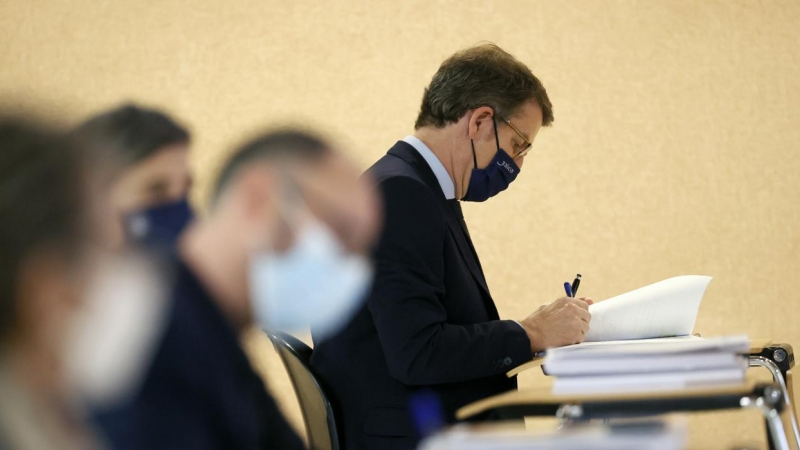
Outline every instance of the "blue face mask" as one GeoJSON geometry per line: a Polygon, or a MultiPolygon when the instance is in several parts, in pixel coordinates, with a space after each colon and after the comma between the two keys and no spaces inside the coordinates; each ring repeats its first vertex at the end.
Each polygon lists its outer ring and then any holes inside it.
{"type": "Polygon", "coordinates": [[[261,327],[270,330],[294,332],[311,328],[315,339],[324,339],[333,335],[345,326],[362,305],[371,283],[373,271],[371,264],[365,257],[348,252],[328,228],[317,220],[313,220],[302,227],[292,248],[283,253],[266,251],[253,255],[250,262],[250,287],[255,317],[261,327]]]}
{"type": "Polygon", "coordinates": [[[474,166],[467,191],[462,201],[482,202],[498,194],[508,188],[511,182],[518,176],[520,169],[516,164],[511,156],[500,148],[496,122],[493,117],[494,123],[497,151],[494,157],[487,167],[480,169],[477,168],[477,161],[475,153],[474,144],[471,140],[474,162],[474,166]]]}
{"type": "Polygon", "coordinates": [[[129,215],[125,220],[125,227],[129,242],[131,242],[149,247],[174,247],[178,237],[189,222],[193,219],[194,215],[187,199],[183,199],[176,202],[149,208],[129,215]]]}

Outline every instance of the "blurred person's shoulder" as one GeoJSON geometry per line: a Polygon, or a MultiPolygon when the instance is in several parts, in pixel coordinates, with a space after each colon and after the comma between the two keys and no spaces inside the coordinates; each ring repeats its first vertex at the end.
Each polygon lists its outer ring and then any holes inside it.
{"type": "Polygon", "coordinates": [[[65,427],[61,419],[55,416],[52,411],[42,407],[36,399],[36,395],[15,377],[8,364],[0,357],[0,449],[13,449],[44,448],[56,450],[71,450],[100,448],[100,444],[92,436],[77,428],[65,427]]]}
{"type": "Polygon", "coordinates": [[[208,365],[209,361],[229,360],[238,355],[242,360],[244,354],[234,328],[193,270],[177,254],[170,254],[161,262],[164,272],[170,276],[169,314],[166,328],[153,369],[156,376],[165,376],[187,378],[196,382],[205,374],[207,378],[213,378],[213,372],[223,370],[225,366],[221,364],[208,365]]]}

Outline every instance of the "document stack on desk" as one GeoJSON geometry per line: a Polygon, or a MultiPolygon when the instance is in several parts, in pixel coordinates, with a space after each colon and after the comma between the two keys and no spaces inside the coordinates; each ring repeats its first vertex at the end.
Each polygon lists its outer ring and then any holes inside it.
{"type": "Polygon", "coordinates": [[[690,336],[693,330],[702,297],[711,279],[707,276],[690,275],[670,278],[591,305],[589,310],[592,314],[591,326],[583,344],[547,350],[543,368],[547,374],[555,377],[554,394],[599,393],[668,390],[739,383],[743,381],[747,363],[744,355],[749,349],[749,341],[745,335],[706,339],[690,336]]]}
{"type": "Polygon", "coordinates": [[[546,373],[554,377],[553,392],[557,394],[580,394],[675,390],[698,387],[713,387],[743,382],[748,363],[745,355],[749,349],[749,339],[744,335],[704,339],[697,336],[620,341],[593,342],[547,350],[543,368],[546,373]]]}
{"type": "Polygon", "coordinates": [[[607,424],[594,423],[578,424],[562,427],[556,430],[528,431],[519,428],[507,429],[503,425],[485,426],[457,426],[426,439],[420,444],[419,450],[583,450],[591,448],[597,450],[675,450],[685,448],[687,440],[687,425],[685,420],[674,419],[669,421],[656,420],[640,421],[618,421],[607,424]]]}

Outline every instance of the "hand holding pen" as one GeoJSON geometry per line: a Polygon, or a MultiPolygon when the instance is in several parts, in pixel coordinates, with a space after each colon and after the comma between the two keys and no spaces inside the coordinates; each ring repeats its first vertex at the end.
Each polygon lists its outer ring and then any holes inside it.
{"type": "Polygon", "coordinates": [[[573,298],[574,292],[573,288],[578,289],[580,282],[571,284],[567,282],[564,287],[568,295],[540,308],[520,323],[527,333],[531,343],[531,348],[534,354],[550,348],[573,344],[582,342],[588,329],[591,318],[588,308],[593,302],[591,298],[573,298]]]}

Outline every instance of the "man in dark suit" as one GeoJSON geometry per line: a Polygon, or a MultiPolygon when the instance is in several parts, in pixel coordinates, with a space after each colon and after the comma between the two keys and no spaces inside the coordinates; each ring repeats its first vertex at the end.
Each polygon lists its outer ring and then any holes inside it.
{"type": "Polygon", "coordinates": [[[457,408],[481,398],[516,388],[516,380],[507,378],[505,372],[531,359],[534,353],[549,347],[581,342],[589,324],[588,299],[562,298],[540,308],[522,321],[500,320],[461,212],[460,201],[484,201],[503,190],[516,177],[539,129],[553,122],[552,106],[544,88],[526,66],[495,45],[485,44],[456,53],[443,63],[425,91],[414,134],[398,142],[367,172],[376,179],[384,199],[385,227],[375,254],[376,273],[374,287],[365,306],[345,330],[330,339],[317,342],[311,362],[333,396],[341,419],[346,449],[413,449],[419,440],[408,406],[409,399],[423,388],[436,392],[447,421],[452,423],[457,408]]]}
{"type": "Polygon", "coordinates": [[[377,199],[372,186],[358,176],[358,171],[340,154],[315,137],[300,132],[282,131],[261,136],[240,148],[222,170],[217,182],[209,215],[191,225],[179,240],[170,268],[174,275],[170,295],[172,300],[163,335],[141,386],[129,400],[97,412],[99,426],[115,449],[252,449],[299,450],[305,446],[287,423],[242,349],[238,335],[256,322],[263,327],[287,324],[300,325],[321,308],[328,315],[319,319],[333,320],[332,310],[315,305],[302,288],[330,292],[330,287],[318,284],[326,276],[318,269],[342,278],[335,265],[344,265],[373,245],[378,226],[377,199]]]}

